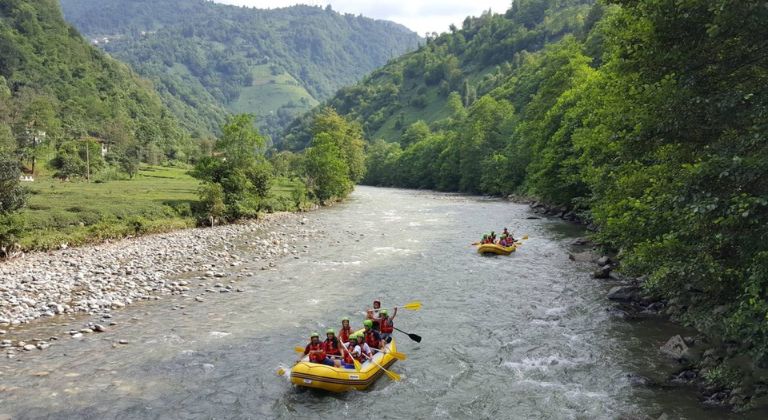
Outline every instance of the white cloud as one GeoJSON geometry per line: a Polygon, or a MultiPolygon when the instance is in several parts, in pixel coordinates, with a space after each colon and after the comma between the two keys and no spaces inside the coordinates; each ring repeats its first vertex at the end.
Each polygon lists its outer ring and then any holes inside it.
{"type": "Polygon", "coordinates": [[[260,8],[269,8],[286,7],[298,4],[318,5],[323,6],[330,4],[334,10],[345,13],[360,14],[368,17],[396,21],[423,35],[428,32],[445,32],[452,23],[459,27],[467,16],[478,16],[484,11],[490,9],[496,13],[502,13],[508,9],[511,4],[512,0],[391,0],[387,1],[363,0],[214,0],[221,3],[250,6],[260,8]]]}

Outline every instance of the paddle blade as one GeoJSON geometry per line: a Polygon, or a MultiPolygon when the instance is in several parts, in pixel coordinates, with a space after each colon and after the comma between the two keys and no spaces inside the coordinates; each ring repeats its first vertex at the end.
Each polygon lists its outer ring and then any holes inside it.
{"type": "Polygon", "coordinates": [[[286,372],[281,366],[276,372],[278,376],[284,376],[286,372]]]}
{"type": "Polygon", "coordinates": [[[359,372],[361,369],[361,364],[358,360],[354,359],[353,358],[353,363],[356,371],[359,372]]]}
{"type": "Polygon", "coordinates": [[[382,368],[387,376],[391,379],[395,381],[399,381],[401,380],[401,376],[398,374],[388,370],[386,370],[382,368]]]}
{"type": "Polygon", "coordinates": [[[397,359],[402,361],[407,360],[407,356],[403,353],[399,352],[390,352],[386,353],[397,359]]]}
{"type": "Polygon", "coordinates": [[[419,301],[412,301],[414,302],[410,302],[403,306],[404,309],[416,311],[420,310],[423,304],[419,301]]]}
{"type": "Polygon", "coordinates": [[[294,347],[295,352],[304,354],[305,348],[299,346],[295,346],[297,347],[294,347]]]}
{"type": "Polygon", "coordinates": [[[416,334],[411,333],[407,334],[409,337],[409,338],[418,343],[419,343],[422,341],[422,337],[416,334]]]}
{"type": "Polygon", "coordinates": [[[530,237],[526,234],[527,235],[524,235],[522,239],[524,240],[528,240],[529,238],[530,237]]]}

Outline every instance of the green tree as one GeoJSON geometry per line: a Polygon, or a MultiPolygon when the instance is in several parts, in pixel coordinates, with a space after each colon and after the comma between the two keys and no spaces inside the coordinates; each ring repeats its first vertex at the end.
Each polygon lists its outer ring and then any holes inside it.
{"type": "Polygon", "coordinates": [[[26,199],[26,193],[25,189],[21,187],[19,179],[21,173],[19,169],[19,164],[17,159],[7,154],[0,153],[0,257],[6,257],[13,252],[17,238],[23,229],[23,219],[15,213],[25,205],[26,199]]]}
{"type": "Polygon", "coordinates": [[[256,156],[262,154],[266,141],[258,132],[254,125],[254,116],[247,114],[241,114],[228,117],[226,122],[222,128],[222,136],[216,144],[216,150],[220,151],[233,167],[247,166],[256,156]]]}
{"type": "Polygon", "coordinates": [[[334,142],[348,170],[347,176],[353,184],[359,182],[364,177],[365,171],[365,161],[364,144],[362,129],[359,124],[348,121],[337,113],[333,108],[325,107],[319,114],[315,116],[312,126],[313,137],[316,139],[320,136],[328,137],[334,142]]]}
{"type": "Polygon", "coordinates": [[[331,135],[326,133],[321,133],[315,137],[310,148],[306,149],[304,163],[308,189],[313,196],[320,201],[326,201],[343,198],[352,191],[354,185],[349,176],[349,168],[337,143],[331,135]]]}
{"type": "Polygon", "coordinates": [[[207,182],[202,184],[198,191],[199,198],[203,213],[207,220],[210,226],[215,226],[216,222],[222,219],[225,215],[227,209],[224,200],[224,190],[220,184],[207,182]]]}
{"type": "Polygon", "coordinates": [[[230,219],[236,219],[250,217],[257,217],[263,200],[268,194],[270,181],[273,176],[273,168],[263,155],[261,150],[264,146],[264,140],[253,126],[253,118],[248,115],[231,116],[222,128],[222,137],[216,145],[216,150],[220,151],[221,155],[210,156],[201,158],[191,173],[203,182],[220,185],[224,195],[223,200],[226,205],[228,215],[230,219]]]}
{"type": "Polygon", "coordinates": [[[410,145],[417,143],[426,139],[431,133],[430,128],[425,121],[419,120],[410,125],[400,137],[400,143],[403,148],[406,148],[410,145]]]}

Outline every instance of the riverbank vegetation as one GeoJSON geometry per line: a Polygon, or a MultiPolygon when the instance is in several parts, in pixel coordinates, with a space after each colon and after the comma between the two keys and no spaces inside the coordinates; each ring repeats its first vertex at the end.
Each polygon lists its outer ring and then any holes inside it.
{"type": "Polygon", "coordinates": [[[63,21],[56,1],[31,2],[26,0],[13,0],[0,6],[0,166],[0,258],[26,250],[45,250],[128,236],[163,231],[219,221],[231,222],[268,212],[301,210],[316,202],[328,202],[345,197],[364,172],[362,131],[331,110],[316,117],[317,145],[304,153],[267,155],[267,140],[257,131],[252,114],[227,117],[219,139],[194,140],[165,107],[150,86],[125,67],[86,43],[74,29],[63,21]]]}
{"type": "MultiPolygon", "coordinates": [[[[504,15],[486,15],[472,19],[376,72],[358,85],[344,89],[330,101],[340,112],[360,121],[369,139],[366,183],[501,195],[524,194],[581,214],[597,228],[596,238],[621,256],[625,273],[643,277],[646,290],[668,301],[670,312],[716,337],[737,343],[763,367],[768,366],[768,162],[767,120],[768,10],[762,1],[649,0],[644,2],[613,0],[599,2],[520,0],[504,15]]],[[[296,145],[304,144],[305,123],[297,122],[289,136],[296,145]]]]}
{"type": "Polygon", "coordinates": [[[317,117],[316,140],[304,153],[274,155],[268,159],[263,152],[264,140],[253,126],[252,117],[247,115],[232,116],[222,130],[224,134],[216,144],[212,156],[199,159],[195,166],[149,166],[141,163],[133,177],[124,176],[102,181],[104,174],[94,173],[95,182],[86,182],[81,178],[73,178],[65,181],[54,176],[40,175],[36,181],[22,186],[19,180],[18,159],[7,155],[0,163],[0,189],[3,199],[0,203],[0,243],[3,247],[1,257],[16,251],[48,250],[152,233],[157,233],[205,224],[211,225],[258,217],[262,213],[306,210],[314,203],[326,203],[346,197],[361,178],[364,170],[363,141],[359,130],[330,109],[317,117]]]}

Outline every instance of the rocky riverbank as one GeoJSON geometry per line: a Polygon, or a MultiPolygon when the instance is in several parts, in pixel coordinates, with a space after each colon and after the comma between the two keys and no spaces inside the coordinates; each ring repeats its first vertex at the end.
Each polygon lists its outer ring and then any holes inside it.
{"type": "MultiPolygon", "coordinates": [[[[637,382],[647,386],[665,388],[685,386],[696,389],[701,404],[714,407],[725,407],[737,412],[768,406],[768,370],[759,367],[750,359],[743,343],[728,342],[699,331],[692,330],[690,335],[673,334],[664,342],[657,342],[649,351],[657,351],[669,359],[668,371],[660,372],[661,381],[644,378],[637,382]]],[[[682,319],[685,309],[678,306],[674,299],[667,300],[649,293],[642,287],[644,279],[626,277],[617,272],[620,262],[610,256],[602,254],[599,247],[586,238],[579,238],[571,243],[573,250],[569,256],[572,261],[594,266],[593,277],[605,282],[607,293],[606,298],[614,304],[610,309],[612,315],[630,321],[670,322],[685,325],[682,319]]],[[[549,216],[562,217],[549,212],[549,216]]]]}
{"type": "Polygon", "coordinates": [[[249,270],[269,269],[275,266],[277,259],[291,255],[298,257],[309,238],[316,233],[305,228],[306,219],[300,214],[279,213],[268,215],[257,221],[215,227],[175,231],[171,233],[147,236],[98,245],[43,253],[28,254],[21,258],[0,263],[0,338],[7,333],[6,329],[41,318],[74,313],[103,314],[138,301],[158,299],[163,295],[176,294],[199,295],[194,298],[200,302],[206,293],[224,293],[239,291],[225,272],[245,264],[238,255],[237,246],[245,246],[260,256],[257,261],[249,261],[249,268],[243,268],[237,278],[253,275],[249,270]],[[205,281],[176,280],[181,277],[190,278],[196,274],[205,281]]]}

